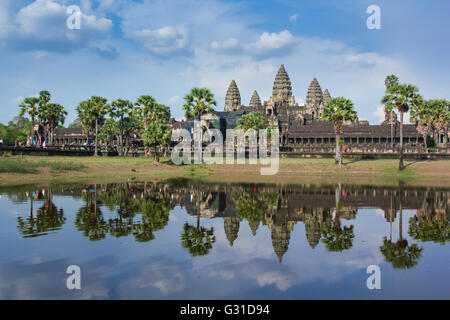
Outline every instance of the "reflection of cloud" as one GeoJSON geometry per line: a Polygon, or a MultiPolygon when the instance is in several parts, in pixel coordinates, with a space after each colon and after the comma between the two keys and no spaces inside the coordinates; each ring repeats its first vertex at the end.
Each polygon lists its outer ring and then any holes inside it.
{"type": "Polygon", "coordinates": [[[121,282],[119,286],[120,295],[125,298],[131,295],[136,296],[148,296],[149,292],[148,290],[152,288],[157,288],[162,294],[173,294],[185,290],[187,279],[187,272],[183,266],[165,259],[139,267],[139,272],[137,276],[128,279],[121,282]]]}
{"type": "Polygon", "coordinates": [[[101,260],[109,263],[108,259],[102,259],[92,262],[87,265],[80,265],[81,269],[81,290],[69,290],[66,286],[66,280],[69,275],[65,273],[67,268],[71,264],[68,259],[63,259],[43,262],[38,258],[34,258],[32,262],[23,261],[4,264],[0,267],[0,299],[105,299],[109,297],[109,292],[107,287],[101,277],[106,268],[102,267],[98,268],[94,265],[101,260]]]}

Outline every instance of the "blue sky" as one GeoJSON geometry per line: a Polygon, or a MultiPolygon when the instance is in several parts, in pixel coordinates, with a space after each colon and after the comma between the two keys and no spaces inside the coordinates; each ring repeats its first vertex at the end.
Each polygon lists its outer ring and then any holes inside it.
{"type": "Polygon", "coordinates": [[[280,64],[284,64],[292,82],[294,95],[299,102],[304,101],[309,83],[316,76],[323,89],[328,88],[332,96],[343,96],[353,100],[360,118],[377,124],[383,116],[380,102],[384,89],[383,81],[387,74],[396,73],[401,81],[416,84],[425,98],[450,98],[450,40],[449,1],[401,0],[392,1],[376,0],[337,0],[269,1],[171,0],[161,1],[139,0],[0,0],[0,122],[6,123],[17,114],[19,104],[24,97],[33,96],[43,89],[51,91],[53,101],[63,104],[69,113],[66,125],[76,118],[75,107],[81,101],[93,95],[102,95],[110,100],[125,98],[134,101],[140,94],[152,94],[159,102],[170,105],[173,117],[182,117],[183,96],[195,85],[212,89],[218,103],[217,110],[223,110],[225,92],[231,80],[235,79],[240,90],[243,104],[248,104],[253,90],[257,90],[263,100],[267,100],[271,94],[274,77],[280,64]],[[77,4],[82,10],[81,30],[66,29],[66,7],[77,4]],[[366,10],[369,5],[378,5],[381,10],[381,30],[369,30],[366,26],[367,15],[366,10]]]}

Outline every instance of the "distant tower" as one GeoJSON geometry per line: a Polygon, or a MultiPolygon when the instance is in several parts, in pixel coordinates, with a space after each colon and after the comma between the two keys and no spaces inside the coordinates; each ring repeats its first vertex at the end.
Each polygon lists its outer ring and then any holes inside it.
{"type": "Polygon", "coordinates": [[[241,98],[240,93],[235,81],[233,80],[232,80],[227,91],[226,97],[225,100],[225,104],[224,111],[228,112],[233,111],[240,109],[241,105],[241,98]]]}
{"type": "Polygon", "coordinates": [[[320,120],[322,115],[323,97],[322,91],[319,83],[317,79],[315,78],[314,78],[311,83],[308,89],[306,103],[306,112],[312,115],[313,122],[314,121],[320,120]]]}
{"type": "Polygon", "coordinates": [[[249,104],[249,107],[256,108],[258,108],[262,107],[262,104],[259,96],[256,90],[254,91],[249,104]]]}
{"type": "Polygon", "coordinates": [[[272,96],[274,102],[288,102],[289,100],[292,96],[292,91],[291,82],[289,77],[285,69],[284,65],[281,65],[278,71],[274,81],[272,96]]]}
{"type": "Polygon", "coordinates": [[[329,93],[328,89],[325,89],[323,96],[323,100],[322,98],[323,101],[322,102],[324,106],[331,97],[330,93],[329,93]]]}

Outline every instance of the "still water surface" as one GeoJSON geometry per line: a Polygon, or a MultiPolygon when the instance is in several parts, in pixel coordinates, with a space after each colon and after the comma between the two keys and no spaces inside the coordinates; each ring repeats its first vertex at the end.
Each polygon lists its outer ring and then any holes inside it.
{"type": "Polygon", "coordinates": [[[424,298],[450,299],[450,252],[449,247],[450,189],[426,188],[391,188],[359,187],[344,185],[315,186],[232,184],[211,184],[178,179],[159,183],[125,183],[98,185],[70,185],[47,188],[32,187],[0,189],[0,299],[231,299],[424,298]],[[68,265],[78,265],[81,269],[81,290],[67,290],[66,284],[68,265]],[[369,290],[366,285],[368,265],[378,265],[381,270],[381,290],[369,290]]]}

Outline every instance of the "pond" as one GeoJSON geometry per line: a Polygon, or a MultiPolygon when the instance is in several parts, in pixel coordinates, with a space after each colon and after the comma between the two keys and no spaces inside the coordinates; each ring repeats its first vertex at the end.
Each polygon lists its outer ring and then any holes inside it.
{"type": "Polygon", "coordinates": [[[383,299],[450,298],[450,252],[449,247],[450,189],[409,187],[369,187],[346,185],[310,185],[224,184],[178,179],[155,183],[128,183],[6,188],[0,189],[0,299],[333,299],[383,299]],[[79,266],[81,289],[68,290],[68,266],[79,266]],[[380,289],[368,289],[367,280],[372,275],[367,269],[371,265],[379,266],[380,289]]]}

